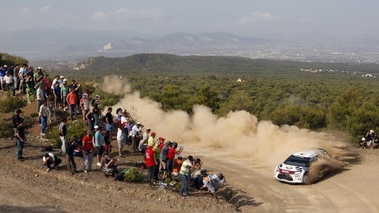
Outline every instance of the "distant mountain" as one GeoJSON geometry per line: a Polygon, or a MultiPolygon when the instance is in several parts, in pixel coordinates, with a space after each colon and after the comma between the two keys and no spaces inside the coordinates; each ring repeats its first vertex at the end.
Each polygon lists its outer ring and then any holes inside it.
{"type": "Polygon", "coordinates": [[[245,37],[227,33],[205,33],[199,34],[177,33],[159,37],[147,37],[132,31],[121,31],[117,32],[59,29],[54,30],[46,29],[33,29],[29,30],[6,32],[2,32],[0,42],[0,51],[22,56],[31,61],[42,60],[74,60],[80,58],[84,58],[100,56],[113,57],[121,57],[141,53],[162,53],[182,55],[241,56],[251,58],[327,62],[372,63],[378,63],[379,41],[375,39],[355,40],[332,40],[315,36],[297,40],[260,38],[254,37],[245,37]]]}

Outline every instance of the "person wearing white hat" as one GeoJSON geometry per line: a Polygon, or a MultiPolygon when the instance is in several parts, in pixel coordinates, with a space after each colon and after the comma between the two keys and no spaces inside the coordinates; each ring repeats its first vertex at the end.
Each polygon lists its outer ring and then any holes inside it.
{"type": "Polygon", "coordinates": [[[132,127],[131,133],[132,145],[132,149],[136,151],[139,151],[137,146],[139,143],[138,139],[142,132],[142,126],[140,122],[136,122],[138,123],[136,124],[132,127]]]}

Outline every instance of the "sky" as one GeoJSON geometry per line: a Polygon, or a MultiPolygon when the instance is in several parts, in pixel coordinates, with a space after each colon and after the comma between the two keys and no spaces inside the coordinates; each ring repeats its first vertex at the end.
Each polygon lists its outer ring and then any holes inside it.
{"type": "Polygon", "coordinates": [[[37,29],[41,28],[95,30],[104,30],[111,31],[126,30],[135,31],[143,34],[160,35],[165,35],[178,32],[191,33],[218,32],[225,32],[243,36],[269,36],[314,35],[312,36],[323,35],[334,37],[363,38],[379,37],[379,15],[377,11],[379,1],[375,0],[319,0],[315,1],[297,0],[155,0],[67,0],[63,1],[41,0],[0,0],[1,12],[0,31],[10,31],[33,28],[37,29]]]}

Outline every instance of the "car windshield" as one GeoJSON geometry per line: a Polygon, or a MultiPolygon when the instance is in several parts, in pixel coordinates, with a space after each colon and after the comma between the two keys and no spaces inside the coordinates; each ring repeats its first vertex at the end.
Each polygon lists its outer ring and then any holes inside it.
{"type": "Polygon", "coordinates": [[[284,164],[296,166],[309,167],[310,165],[310,158],[306,158],[306,157],[303,158],[292,155],[290,157],[285,160],[284,164]]]}

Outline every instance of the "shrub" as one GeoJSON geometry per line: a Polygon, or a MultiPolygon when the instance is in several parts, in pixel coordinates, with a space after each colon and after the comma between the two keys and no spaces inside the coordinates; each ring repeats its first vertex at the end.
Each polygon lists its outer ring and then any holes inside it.
{"type": "MultiPolygon", "coordinates": [[[[69,137],[73,137],[76,139],[81,139],[86,133],[87,129],[87,125],[84,123],[78,120],[76,120],[71,123],[72,124],[67,124],[68,136],[69,137]]],[[[47,132],[47,138],[52,139],[56,148],[60,148],[62,144],[59,135],[59,127],[57,126],[47,132]]]]}
{"type": "Polygon", "coordinates": [[[14,134],[13,126],[12,125],[12,121],[6,121],[2,119],[0,119],[0,137],[12,137],[14,134]]]}
{"type": "Polygon", "coordinates": [[[139,182],[143,180],[144,178],[142,174],[140,169],[135,167],[130,168],[127,172],[125,172],[124,176],[124,180],[128,182],[139,182]]]}
{"type": "Polygon", "coordinates": [[[34,118],[35,117],[39,116],[39,113],[38,112],[34,112],[29,115],[34,118]]]}
{"type": "Polygon", "coordinates": [[[4,113],[13,112],[15,109],[23,107],[26,104],[25,101],[18,97],[8,96],[5,100],[1,100],[0,103],[0,112],[4,113]]]}

